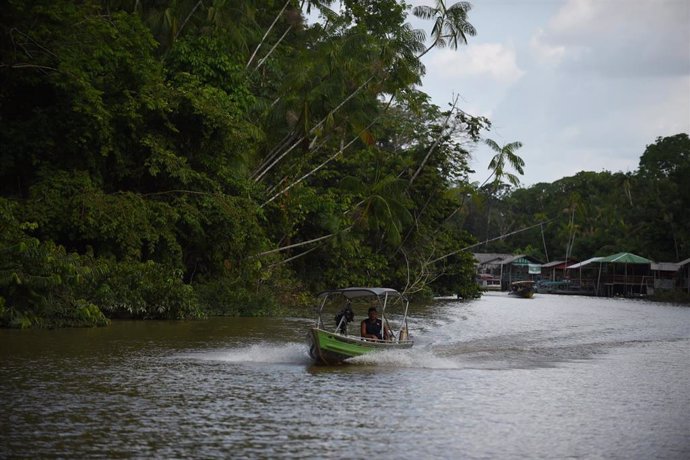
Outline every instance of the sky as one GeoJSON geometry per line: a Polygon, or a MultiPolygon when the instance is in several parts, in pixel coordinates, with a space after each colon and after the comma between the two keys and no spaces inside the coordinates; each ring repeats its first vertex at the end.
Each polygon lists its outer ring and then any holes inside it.
{"type": "MultiPolygon", "coordinates": [[[[493,123],[490,131],[483,134],[500,145],[520,141],[524,146],[515,152],[525,160],[525,175],[520,177],[522,186],[527,187],[540,182],[551,182],[585,171],[635,172],[646,147],[661,137],[690,132],[690,0],[471,0],[472,7],[467,18],[478,32],[456,50],[435,48],[421,59],[427,70],[421,90],[429,94],[437,105],[445,109],[457,94],[460,98],[460,108],[469,114],[487,116],[493,123]]],[[[483,143],[472,152],[470,166],[477,172],[470,176],[471,181],[482,182],[489,176],[488,164],[494,153],[483,143]]],[[[433,22],[420,20],[410,15],[409,20],[415,28],[422,28],[429,34],[433,22]]],[[[434,6],[437,0],[407,0],[408,4],[434,6]]]]}

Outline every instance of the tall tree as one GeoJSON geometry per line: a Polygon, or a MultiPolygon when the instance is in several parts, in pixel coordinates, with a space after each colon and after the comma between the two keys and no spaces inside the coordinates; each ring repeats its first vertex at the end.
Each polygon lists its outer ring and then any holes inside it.
{"type": "Polygon", "coordinates": [[[491,171],[490,176],[486,179],[482,186],[490,182],[496,192],[506,178],[510,184],[517,187],[520,183],[519,177],[507,170],[508,166],[512,167],[519,175],[524,175],[524,160],[514,152],[523,146],[521,142],[515,142],[499,146],[496,142],[491,139],[486,139],[485,142],[496,154],[492,158],[487,168],[491,171]]]}
{"type": "Polygon", "coordinates": [[[640,205],[644,206],[649,214],[643,221],[643,241],[653,241],[658,254],[672,260],[679,260],[690,255],[690,218],[687,211],[690,207],[690,188],[687,183],[690,172],[690,138],[686,132],[658,139],[655,143],[648,146],[640,159],[639,168],[640,205]]]}
{"type": "MultiPolygon", "coordinates": [[[[487,203],[486,212],[485,242],[489,240],[489,236],[492,218],[493,202],[501,197],[497,196],[500,190],[505,196],[510,191],[506,186],[510,184],[517,187],[520,182],[518,177],[507,169],[508,166],[513,168],[520,175],[524,174],[524,161],[514,152],[523,146],[520,142],[515,142],[500,146],[491,139],[485,139],[485,143],[496,153],[489,163],[488,168],[491,172],[489,176],[480,187],[487,186],[488,192],[486,198],[487,203]],[[503,181],[507,178],[508,184],[503,181]]],[[[506,233],[507,228],[501,228],[501,234],[506,233]]],[[[503,221],[503,219],[499,219],[499,223],[503,221]]]]}
{"type": "Polygon", "coordinates": [[[434,25],[431,32],[433,39],[432,44],[417,57],[420,58],[436,47],[443,48],[447,46],[453,49],[457,49],[458,43],[467,44],[467,36],[472,36],[476,35],[476,29],[467,20],[467,14],[471,7],[470,2],[458,2],[448,7],[443,0],[436,0],[434,7],[428,6],[418,6],[413,8],[413,14],[423,19],[430,19],[434,21],[434,25]]]}

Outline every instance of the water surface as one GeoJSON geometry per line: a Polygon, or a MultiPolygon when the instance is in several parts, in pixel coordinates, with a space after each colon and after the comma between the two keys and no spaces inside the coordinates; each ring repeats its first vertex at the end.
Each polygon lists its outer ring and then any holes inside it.
{"type": "Polygon", "coordinates": [[[0,331],[0,457],[139,458],[443,458],[559,458],[682,459],[690,457],[690,308],[631,300],[541,295],[522,300],[502,293],[490,293],[482,299],[466,303],[445,299],[414,311],[410,327],[416,341],[413,349],[360,357],[347,366],[315,367],[309,361],[305,339],[309,318],[265,319],[237,318],[190,322],[115,322],[110,328],[48,331],[0,331]]]}

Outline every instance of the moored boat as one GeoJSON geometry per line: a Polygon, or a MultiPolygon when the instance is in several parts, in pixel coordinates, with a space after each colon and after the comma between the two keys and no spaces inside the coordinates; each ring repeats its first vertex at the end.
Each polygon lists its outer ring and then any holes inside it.
{"type": "Polygon", "coordinates": [[[530,280],[526,280],[522,281],[516,281],[511,283],[511,287],[510,294],[513,294],[523,298],[532,298],[534,294],[535,290],[535,282],[530,280]]]}
{"type": "Polygon", "coordinates": [[[315,324],[310,328],[308,336],[310,357],[318,364],[330,365],[341,363],[351,358],[378,351],[412,348],[413,344],[408,332],[407,314],[409,302],[405,296],[390,288],[364,287],[352,287],[325,291],[316,296],[319,302],[315,324]],[[367,310],[373,310],[382,317],[373,321],[380,325],[380,337],[362,335],[364,327],[360,322],[355,322],[355,312],[366,318],[367,310]],[[332,326],[327,326],[324,320],[330,322],[333,317],[332,326]],[[357,323],[352,328],[349,323],[357,323]]]}

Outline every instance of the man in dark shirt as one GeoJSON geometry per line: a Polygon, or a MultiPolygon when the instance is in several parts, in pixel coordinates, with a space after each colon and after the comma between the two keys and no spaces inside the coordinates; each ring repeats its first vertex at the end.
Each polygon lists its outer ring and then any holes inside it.
{"type": "Polygon", "coordinates": [[[365,338],[383,340],[383,338],[388,338],[388,335],[384,329],[383,330],[382,322],[377,316],[377,309],[374,307],[370,307],[368,311],[368,318],[363,320],[361,323],[361,336],[365,338]],[[382,331],[384,332],[384,337],[382,335],[382,331]]]}

